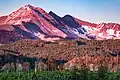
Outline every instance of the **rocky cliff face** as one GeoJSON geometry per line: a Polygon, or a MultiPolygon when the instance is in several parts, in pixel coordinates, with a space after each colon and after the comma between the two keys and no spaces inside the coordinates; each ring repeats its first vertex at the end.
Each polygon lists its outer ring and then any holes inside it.
{"type": "Polygon", "coordinates": [[[120,24],[114,23],[100,23],[102,24],[88,23],[90,22],[80,20],[70,15],[65,15],[64,17],[60,17],[51,11],[48,13],[41,8],[32,6],[30,5],[26,5],[6,16],[1,16],[0,19],[0,43],[7,43],[23,39],[40,39],[46,41],[52,41],[62,39],[60,38],[73,39],[82,38],[90,40],[91,39],[103,40],[106,39],[119,39],[120,37],[120,24]]]}

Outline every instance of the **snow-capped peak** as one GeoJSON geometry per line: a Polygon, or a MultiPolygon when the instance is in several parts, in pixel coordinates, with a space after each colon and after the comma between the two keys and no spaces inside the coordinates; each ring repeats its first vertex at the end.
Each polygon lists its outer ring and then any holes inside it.
{"type": "Polygon", "coordinates": [[[5,25],[5,23],[10,24],[21,24],[22,21],[28,22],[34,17],[32,15],[34,11],[35,7],[34,7],[30,5],[26,5],[13,12],[9,15],[8,16],[4,22],[5,25]]]}
{"type": "MultiPolygon", "coordinates": [[[[0,25],[2,25],[2,28],[0,28],[0,30],[4,30],[9,30],[7,29],[6,29],[6,25],[3,25],[3,24],[7,24],[12,25],[7,27],[10,28],[11,31],[14,30],[18,32],[18,34],[31,39],[31,38],[34,39],[38,38],[46,40],[55,39],[64,38],[71,39],[75,39],[81,37],[79,38],[91,39],[95,39],[99,40],[104,39],[120,39],[120,24],[114,23],[99,23],[101,24],[92,23],[85,21],[79,20],[79,19],[74,17],[70,15],[66,15],[63,17],[59,17],[58,15],[51,11],[48,13],[41,8],[32,6],[30,5],[26,5],[13,12],[10,15],[6,16],[0,17],[0,25]],[[4,26],[5,26],[5,29],[4,28],[4,26]],[[47,39],[46,37],[47,35],[47,39]],[[15,26],[17,27],[14,27],[15,26]]],[[[5,39],[8,40],[10,39],[5,39]]]]}
{"type": "Polygon", "coordinates": [[[33,6],[28,4],[29,5],[25,5],[24,7],[33,9],[34,7],[33,6]]]}

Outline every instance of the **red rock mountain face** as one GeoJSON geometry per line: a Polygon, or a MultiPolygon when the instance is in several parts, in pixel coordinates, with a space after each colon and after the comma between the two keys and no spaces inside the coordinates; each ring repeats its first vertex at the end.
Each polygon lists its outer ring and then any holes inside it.
{"type": "Polygon", "coordinates": [[[91,39],[103,40],[104,39],[119,39],[120,37],[120,24],[112,23],[100,23],[102,24],[88,23],[90,22],[80,20],[74,17],[69,15],[65,15],[64,17],[60,17],[51,11],[48,13],[44,11],[44,10],[38,7],[34,7],[30,5],[26,5],[18,9],[17,11],[13,12],[7,16],[1,16],[0,19],[0,43],[7,43],[12,42],[23,39],[39,39],[47,41],[51,41],[58,40],[62,38],[71,39],[76,39],[80,37],[80,38],[91,39]]]}

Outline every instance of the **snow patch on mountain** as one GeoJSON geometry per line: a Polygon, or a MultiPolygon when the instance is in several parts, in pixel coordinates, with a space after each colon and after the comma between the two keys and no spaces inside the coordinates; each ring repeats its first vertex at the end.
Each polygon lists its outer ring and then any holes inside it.
{"type": "MultiPolygon", "coordinates": [[[[49,41],[57,40],[61,38],[73,39],[82,38],[89,39],[87,40],[94,39],[100,40],[109,39],[120,39],[120,24],[114,23],[102,23],[98,24],[92,23],[85,21],[80,20],[70,15],[65,15],[64,17],[60,17],[51,11],[48,13],[41,8],[32,6],[30,5],[26,5],[13,12],[11,14],[7,16],[0,17],[0,25],[2,25],[2,28],[1,26],[0,30],[13,31],[20,33],[16,35],[21,35],[26,38],[35,39],[39,38],[43,40],[49,41]],[[9,29],[6,28],[6,24],[12,26],[17,26],[17,28],[15,27],[8,27],[9,29]]],[[[4,35],[3,33],[2,35],[4,35]]],[[[11,36],[13,36],[12,34],[11,36]]]]}

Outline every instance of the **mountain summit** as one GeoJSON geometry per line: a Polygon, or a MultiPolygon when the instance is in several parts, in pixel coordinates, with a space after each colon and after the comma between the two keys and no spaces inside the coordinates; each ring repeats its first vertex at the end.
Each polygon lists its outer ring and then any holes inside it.
{"type": "Polygon", "coordinates": [[[108,39],[119,39],[120,37],[120,24],[114,23],[99,23],[101,24],[89,23],[90,22],[80,20],[70,15],[66,15],[63,17],[59,17],[58,15],[51,11],[48,13],[41,8],[32,6],[30,5],[26,5],[6,16],[1,16],[0,19],[0,43],[7,43],[12,42],[23,39],[39,39],[47,41],[52,41],[62,39],[60,38],[73,39],[81,38],[88,39],[95,39],[99,40],[108,39]]]}

